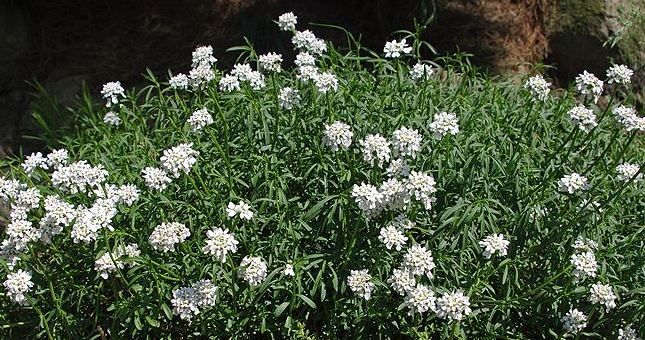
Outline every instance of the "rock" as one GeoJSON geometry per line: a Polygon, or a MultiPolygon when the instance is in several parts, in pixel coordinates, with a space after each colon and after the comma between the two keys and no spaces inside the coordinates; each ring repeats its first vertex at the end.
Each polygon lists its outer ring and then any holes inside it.
{"type": "MultiPolygon", "coordinates": [[[[645,25],[641,22],[635,22],[631,25],[624,26],[621,22],[632,9],[645,8],[645,0],[565,0],[556,2],[547,20],[547,30],[550,41],[550,62],[554,62],[558,69],[557,74],[560,79],[570,81],[585,69],[604,79],[606,69],[610,64],[612,59],[630,66],[641,78],[645,69],[645,25]],[[620,38],[614,47],[605,43],[618,34],[620,38]]],[[[641,81],[637,76],[636,83],[641,81]]]]}
{"type": "Polygon", "coordinates": [[[20,82],[22,80],[16,78],[15,70],[19,64],[21,59],[27,51],[29,47],[29,38],[26,24],[20,8],[16,6],[14,1],[0,1],[0,92],[4,92],[7,88],[12,87],[16,81],[20,82]]]}

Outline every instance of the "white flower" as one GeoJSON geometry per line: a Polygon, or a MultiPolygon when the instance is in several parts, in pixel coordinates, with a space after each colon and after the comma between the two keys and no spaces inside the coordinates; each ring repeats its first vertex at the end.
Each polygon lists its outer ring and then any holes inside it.
{"type": "Polygon", "coordinates": [[[296,31],[292,38],[292,42],[295,47],[300,50],[308,52],[314,55],[320,55],[326,51],[326,45],[324,40],[317,38],[309,29],[304,31],[296,31]]]}
{"type": "Polygon", "coordinates": [[[586,327],[587,323],[587,316],[583,313],[576,309],[570,309],[561,320],[564,324],[564,327],[566,331],[574,334],[582,330],[586,327]]]}
{"type": "Polygon", "coordinates": [[[430,210],[432,206],[432,203],[436,200],[433,195],[438,190],[434,187],[436,183],[432,175],[426,174],[422,172],[411,171],[407,179],[407,187],[411,196],[423,203],[426,210],[430,210]]]}
{"type": "Polygon", "coordinates": [[[260,257],[253,257],[245,256],[241,262],[238,272],[238,276],[246,281],[251,285],[257,285],[261,283],[266,278],[267,274],[267,263],[260,257]]]}
{"type": "Polygon", "coordinates": [[[620,105],[620,106],[613,108],[612,111],[617,121],[624,126],[626,131],[629,132],[634,131],[645,132],[645,117],[640,117],[636,114],[636,110],[630,107],[620,105]]]}
{"type": "Polygon", "coordinates": [[[250,220],[253,216],[253,212],[250,207],[247,203],[243,201],[239,201],[237,205],[232,202],[229,202],[226,210],[228,217],[232,218],[238,215],[240,219],[250,220]]]}
{"type": "Polygon", "coordinates": [[[446,319],[450,322],[455,321],[461,321],[464,316],[468,316],[471,312],[469,297],[464,295],[462,291],[458,290],[450,293],[446,292],[436,300],[436,312],[438,317],[446,319]]]}
{"type": "Polygon", "coordinates": [[[552,84],[548,82],[544,79],[542,75],[536,75],[529,78],[524,85],[524,88],[528,90],[532,94],[533,100],[546,101],[548,97],[550,91],[550,87],[552,84]]]}
{"type": "Polygon", "coordinates": [[[240,63],[233,65],[233,68],[230,73],[234,76],[237,77],[238,80],[242,82],[244,81],[248,81],[251,76],[253,72],[252,67],[248,64],[238,64],[240,63]]]}
{"type": "Polygon", "coordinates": [[[288,12],[279,16],[277,23],[281,31],[291,31],[295,30],[295,26],[297,23],[297,16],[295,16],[293,12],[288,12]]]}
{"type": "Polygon", "coordinates": [[[310,53],[306,52],[299,52],[296,56],[294,63],[297,67],[310,66],[315,66],[315,58],[310,53]]]}
{"type": "Polygon", "coordinates": [[[573,273],[575,277],[574,281],[578,282],[583,280],[588,277],[596,277],[596,274],[598,267],[595,256],[592,252],[587,251],[577,254],[573,254],[570,259],[570,262],[575,266],[573,273]]]}
{"type": "Polygon", "coordinates": [[[21,245],[17,245],[10,240],[5,238],[0,245],[0,257],[6,261],[8,269],[12,271],[20,260],[20,256],[25,249],[17,249],[21,245]]]}
{"type": "Polygon", "coordinates": [[[167,187],[170,182],[171,184],[171,178],[167,176],[166,172],[161,169],[153,167],[147,167],[142,171],[142,175],[147,186],[154,190],[163,190],[167,187]]]}
{"type": "Polygon", "coordinates": [[[167,173],[175,178],[179,178],[180,172],[188,173],[197,161],[196,157],[199,156],[199,151],[194,150],[192,147],[193,143],[182,143],[172,148],[163,151],[163,156],[160,158],[161,166],[167,173]]]}
{"type": "Polygon", "coordinates": [[[287,263],[283,271],[283,275],[287,276],[291,276],[291,277],[295,276],[295,273],[293,265],[291,263],[287,263]]]}
{"type": "Polygon", "coordinates": [[[405,269],[410,271],[413,275],[418,276],[426,275],[428,278],[432,278],[433,276],[431,272],[435,266],[431,251],[422,246],[418,244],[414,244],[407,252],[404,256],[403,265],[405,269]]]}
{"type": "Polygon", "coordinates": [[[626,326],[618,331],[618,340],[642,340],[638,335],[634,329],[628,326],[626,326]]]}
{"type": "Polygon", "coordinates": [[[35,228],[31,222],[27,220],[14,220],[7,225],[5,231],[8,237],[9,242],[13,244],[14,248],[19,251],[25,251],[30,243],[38,240],[41,236],[41,231],[35,228]]]}
{"type": "Polygon", "coordinates": [[[194,111],[187,121],[191,128],[191,132],[197,132],[201,130],[205,127],[214,123],[213,119],[206,108],[194,111]]]}
{"type": "Polygon", "coordinates": [[[179,243],[184,242],[191,234],[189,229],[183,224],[175,222],[163,223],[157,226],[151,234],[148,240],[155,250],[159,250],[163,252],[173,251],[175,250],[174,246],[179,243]]]}
{"type": "Polygon", "coordinates": [[[580,175],[577,173],[573,173],[563,176],[558,182],[558,190],[561,192],[566,192],[570,194],[574,194],[579,191],[584,190],[588,190],[590,186],[587,177],[580,175]]]}
{"type": "Polygon", "coordinates": [[[280,90],[278,98],[281,107],[287,110],[290,110],[299,105],[301,98],[299,94],[297,89],[294,89],[290,87],[285,87],[280,90]]]}
{"type": "Polygon", "coordinates": [[[504,235],[502,233],[497,235],[492,235],[488,236],[479,242],[480,246],[484,249],[483,254],[486,259],[488,259],[497,252],[500,256],[506,256],[508,247],[510,243],[509,241],[504,239],[504,235]]]}
{"type": "Polygon", "coordinates": [[[274,72],[278,73],[282,71],[281,64],[283,60],[282,55],[273,52],[269,52],[269,53],[259,56],[258,61],[258,68],[261,70],[265,70],[270,72],[274,72]]]}
{"type": "Polygon", "coordinates": [[[234,237],[234,235],[227,230],[220,228],[214,228],[206,232],[207,238],[206,243],[202,250],[205,254],[216,256],[217,260],[223,263],[226,261],[226,257],[228,253],[235,253],[237,250],[238,241],[234,237]]]}
{"type": "Polygon", "coordinates": [[[635,72],[625,65],[613,65],[606,71],[607,79],[607,83],[611,84],[615,83],[619,85],[627,86],[631,84],[631,78],[635,72]]]}
{"type": "Polygon", "coordinates": [[[56,149],[47,155],[47,159],[48,165],[50,168],[55,169],[59,168],[60,166],[67,165],[69,156],[67,150],[65,149],[56,149]]]}
{"type": "Polygon", "coordinates": [[[37,168],[46,169],[50,168],[47,159],[43,156],[41,152],[37,152],[27,156],[21,165],[27,174],[31,175],[37,168]]]}
{"type": "Polygon", "coordinates": [[[412,47],[408,46],[406,39],[403,39],[399,41],[394,40],[386,42],[383,50],[386,58],[399,58],[401,55],[409,53],[412,51],[412,47]]]}
{"type": "Polygon", "coordinates": [[[586,108],[581,105],[579,105],[568,111],[570,118],[574,124],[578,125],[579,128],[585,132],[589,132],[592,129],[597,126],[596,117],[593,110],[586,108]]]}
{"type": "Polygon", "coordinates": [[[170,87],[174,89],[187,90],[189,85],[189,80],[188,76],[182,73],[178,73],[178,74],[174,76],[169,79],[169,83],[170,87]]]}
{"type": "Polygon", "coordinates": [[[578,75],[575,80],[576,82],[576,88],[579,93],[584,96],[589,95],[593,96],[594,103],[596,103],[603,91],[603,87],[604,83],[600,80],[593,74],[588,72],[585,70],[582,74],[578,75]]]}
{"type": "Polygon", "coordinates": [[[606,310],[608,313],[611,309],[616,307],[616,303],[615,301],[617,298],[611,286],[599,283],[592,284],[590,291],[590,296],[589,298],[592,303],[597,304],[605,305],[606,310]]]}
{"type": "Polygon", "coordinates": [[[41,232],[41,240],[45,243],[51,243],[52,237],[62,232],[62,227],[70,225],[76,217],[76,210],[74,206],[61,200],[58,196],[48,196],[45,200],[45,214],[39,223],[41,232]]]}
{"type": "Polygon", "coordinates": [[[214,73],[209,65],[202,64],[190,70],[188,77],[189,77],[192,88],[199,88],[208,83],[212,81],[215,77],[214,73]]]}
{"type": "Polygon", "coordinates": [[[106,107],[109,107],[114,104],[118,104],[119,100],[119,96],[125,97],[124,90],[119,81],[114,82],[109,82],[103,85],[101,92],[103,98],[107,100],[106,107]]]}
{"type": "Polygon", "coordinates": [[[415,288],[416,282],[414,275],[404,268],[402,269],[394,269],[392,275],[388,278],[388,282],[394,291],[403,296],[407,294],[415,288]]]}
{"type": "Polygon", "coordinates": [[[314,79],[315,84],[318,89],[318,91],[322,93],[326,93],[330,91],[336,91],[338,87],[338,81],[337,77],[333,74],[328,72],[324,72],[317,75],[314,79]]]}
{"type": "Polygon", "coordinates": [[[206,66],[210,68],[213,64],[217,62],[217,59],[213,55],[213,49],[210,45],[208,46],[200,46],[195,49],[192,53],[192,63],[191,68],[195,68],[199,66],[206,66]]]}
{"type": "Polygon", "coordinates": [[[353,134],[349,125],[339,121],[335,121],[330,125],[325,124],[325,130],[323,138],[323,144],[330,147],[334,151],[338,151],[340,148],[347,149],[351,146],[353,134]]]}
{"type": "Polygon", "coordinates": [[[71,236],[74,243],[84,242],[87,243],[97,239],[99,231],[103,228],[113,231],[114,229],[111,225],[112,220],[117,212],[115,205],[115,201],[111,199],[104,199],[98,198],[90,208],[78,207],[76,213],[76,219],[71,232],[71,236]]]}
{"type": "Polygon", "coordinates": [[[116,191],[116,195],[118,199],[118,202],[128,206],[130,206],[138,199],[140,195],[140,191],[135,185],[131,184],[125,184],[118,187],[116,191]]]}
{"type": "Polygon", "coordinates": [[[578,236],[575,241],[573,245],[573,247],[576,251],[581,252],[592,252],[597,250],[598,246],[597,242],[594,241],[586,238],[582,236],[578,236]]]}
{"type": "Polygon", "coordinates": [[[33,209],[36,209],[40,207],[40,203],[42,196],[37,188],[29,188],[24,190],[18,191],[15,197],[15,207],[20,208],[18,209],[23,209],[27,212],[33,209]]]}
{"type": "Polygon", "coordinates": [[[121,120],[118,115],[115,112],[111,111],[110,111],[105,114],[103,119],[104,123],[108,124],[109,125],[118,126],[121,124],[121,120]]]}
{"type": "Polygon", "coordinates": [[[266,85],[265,81],[265,77],[261,73],[256,71],[252,71],[249,75],[248,80],[250,87],[254,90],[259,90],[265,87],[266,85]]]}
{"type": "Polygon", "coordinates": [[[459,132],[459,128],[458,121],[456,114],[452,113],[444,112],[440,112],[435,115],[432,122],[430,123],[429,128],[432,131],[435,138],[440,139],[448,134],[455,135],[459,132]]]}
{"type": "Polygon", "coordinates": [[[430,78],[434,73],[435,72],[433,68],[429,65],[421,63],[416,63],[410,70],[410,78],[415,81],[426,80],[430,78]]]}
{"type": "MultiPolygon", "coordinates": [[[[131,244],[124,247],[122,246],[117,247],[113,253],[107,252],[95,261],[95,269],[103,279],[107,279],[109,276],[109,274],[119,269],[123,269],[127,263],[122,259],[125,257],[136,257],[140,256],[140,251],[137,244],[131,244]]],[[[133,266],[133,263],[129,264],[133,266]]]]}
{"type": "Polygon", "coordinates": [[[381,185],[379,189],[382,195],[382,203],[388,208],[393,210],[404,209],[410,201],[410,194],[405,183],[402,182],[395,178],[390,178],[381,185]]]}
{"type": "Polygon", "coordinates": [[[415,129],[410,129],[406,127],[401,127],[393,132],[393,146],[395,156],[409,156],[415,158],[417,153],[421,150],[422,135],[415,129]]]}
{"type": "Polygon", "coordinates": [[[390,142],[383,137],[379,134],[371,134],[367,136],[359,142],[363,148],[363,159],[374,167],[375,163],[380,167],[383,167],[384,162],[389,162],[391,157],[390,142]]]}
{"type": "Polygon", "coordinates": [[[390,161],[388,168],[386,170],[387,174],[391,177],[406,177],[408,176],[410,172],[410,168],[406,160],[404,159],[395,159],[390,161]]]}
{"type": "Polygon", "coordinates": [[[434,292],[430,288],[426,286],[421,284],[417,284],[414,288],[408,290],[407,295],[405,299],[405,304],[409,309],[409,315],[412,315],[416,313],[422,314],[429,310],[434,311],[436,308],[436,298],[434,292]]]}
{"type": "Polygon", "coordinates": [[[359,185],[353,185],[352,196],[356,201],[360,209],[368,216],[372,216],[378,214],[382,208],[383,196],[381,192],[377,188],[370,184],[362,183],[359,185]]]}
{"type": "Polygon", "coordinates": [[[309,65],[306,65],[298,67],[297,71],[298,73],[296,77],[300,80],[304,81],[315,80],[317,79],[320,73],[318,68],[315,66],[309,65]]]}
{"type": "Polygon", "coordinates": [[[227,92],[239,91],[240,89],[240,83],[237,76],[233,75],[225,75],[220,79],[219,83],[219,87],[220,91],[227,92]]]}
{"type": "Polygon", "coordinates": [[[0,202],[4,201],[5,202],[9,202],[10,199],[15,199],[19,192],[26,189],[26,185],[14,179],[9,180],[0,177],[0,202]]]}
{"type": "Polygon", "coordinates": [[[181,319],[190,321],[195,316],[199,314],[201,309],[215,306],[218,289],[210,280],[201,280],[187,287],[183,287],[173,290],[173,298],[171,302],[175,314],[179,315],[181,319]]]}
{"type": "Polygon", "coordinates": [[[33,288],[34,284],[31,280],[32,276],[30,272],[22,271],[24,270],[20,269],[15,272],[8,274],[6,279],[3,284],[6,290],[6,294],[10,299],[19,304],[24,305],[26,304],[26,299],[25,294],[33,288]]]}
{"type": "Polygon", "coordinates": [[[383,242],[388,250],[394,248],[398,251],[400,251],[408,238],[404,235],[402,231],[397,229],[394,225],[390,224],[385,227],[381,228],[379,237],[377,238],[382,242],[383,242]]]}
{"type": "Polygon", "coordinates": [[[96,188],[106,181],[108,173],[100,163],[98,166],[94,167],[88,164],[85,160],[81,160],[72,164],[61,166],[52,173],[51,179],[53,186],[67,192],[74,194],[80,192],[84,192],[88,189],[96,188]]]}
{"type": "Polygon", "coordinates": [[[641,173],[639,173],[640,169],[640,165],[629,163],[624,163],[617,166],[616,169],[618,173],[617,180],[625,182],[629,182],[635,175],[634,182],[639,182],[643,177],[641,173]]]}
{"type": "Polygon", "coordinates": [[[372,291],[374,288],[374,284],[371,282],[372,276],[369,274],[367,269],[360,270],[351,270],[347,280],[349,289],[360,297],[366,300],[370,299],[372,291]]]}

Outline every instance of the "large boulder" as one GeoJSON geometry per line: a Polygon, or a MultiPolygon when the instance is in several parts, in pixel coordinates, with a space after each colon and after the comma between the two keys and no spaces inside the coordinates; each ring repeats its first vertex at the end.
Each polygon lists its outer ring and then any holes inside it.
{"type": "Polygon", "coordinates": [[[645,27],[642,16],[630,16],[633,10],[645,10],[645,0],[558,0],[551,8],[551,12],[547,20],[547,31],[550,39],[551,61],[555,63],[558,68],[559,79],[570,80],[586,69],[602,77],[612,60],[626,64],[635,70],[636,76],[635,82],[642,87],[645,70],[645,27]],[[620,37],[612,48],[608,41],[616,36],[620,37]],[[624,25],[626,19],[632,19],[632,24],[624,25]]]}

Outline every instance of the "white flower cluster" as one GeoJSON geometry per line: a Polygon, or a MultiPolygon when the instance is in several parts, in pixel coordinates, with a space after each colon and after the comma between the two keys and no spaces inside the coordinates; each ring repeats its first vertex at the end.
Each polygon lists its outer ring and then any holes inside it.
{"type": "Polygon", "coordinates": [[[213,55],[213,49],[210,45],[208,46],[198,46],[192,53],[192,63],[191,67],[194,68],[201,66],[205,66],[210,67],[218,61],[213,55]]]}
{"type": "MultiPolygon", "coordinates": [[[[95,269],[103,279],[107,279],[110,273],[124,268],[126,264],[124,260],[125,257],[136,257],[140,256],[140,251],[137,244],[127,244],[129,245],[117,247],[112,253],[108,252],[105,253],[95,261],[95,269]]],[[[134,262],[129,264],[133,266],[134,262]]]]}
{"type": "Polygon", "coordinates": [[[37,152],[27,156],[21,165],[22,167],[28,175],[31,175],[36,169],[40,168],[46,170],[49,168],[49,164],[47,158],[43,157],[42,152],[37,152]]]}
{"type": "Polygon", "coordinates": [[[604,83],[593,74],[588,72],[585,70],[583,73],[578,75],[575,80],[576,84],[576,88],[579,93],[584,96],[591,95],[593,99],[594,103],[596,103],[603,91],[603,87],[604,83]]]}
{"type": "Polygon", "coordinates": [[[630,181],[635,175],[634,182],[638,182],[642,180],[642,173],[639,173],[641,167],[637,164],[628,163],[624,163],[617,166],[616,169],[618,173],[617,180],[625,182],[630,181]]]}
{"type": "Polygon", "coordinates": [[[591,286],[589,299],[592,303],[596,304],[600,304],[605,306],[607,312],[612,309],[616,307],[616,301],[617,297],[613,290],[613,288],[609,285],[604,284],[600,283],[596,283],[591,286]]]}
{"type": "Polygon", "coordinates": [[[187,121],[191,128],[191,132],[198,132],[207,126],[213,124],[214,120],[206,108],[194,111],[187,121]]]}
{"type": "Polygon", "coordinates": [[[94,202],[92,206],[88,208],[84,207],[78,207],[76,213],[76,219],[71,232],[72,240],[76,243],[83,242],[87,243],[97,239],[99,231],[104,228],[113,231],[114,229],[111,225],[112,220],[117,213],[115,200],[109,199],[103,199],[99,198],[94,202]]]}
{"type": "Polygon", "coordinates": [[[567,332],[575,334],[583,330],[587,325],[587,316],[583,313],[577,309],[571,309],[562,317],[561,321],[564,323],[564,327],[567,332]]]}
{"type": "Polygon", "coordinates": [[[645,132],[645,117],[641,117],[636,114],[636,110],[633,108],[620,105],[620,106],[613,108],[612,111],[617,121],[622,124],[627,132],[637,131],[641,132],[645,132]]]}
{"type": "Polygon", "coordinates": [[[383,195],[376,187],[370,184],[362,183],[360,185],[354,184],[352,191],[352,197],[354,197],[360,209],[368,216],[375,215],[382,210],[383,195]]]}
{"type": "Polygon", "coordinates": [[[597,126],[596,117],[593,110],[587,108],[581,105],[579,105],[568,111],[571,121],[575,124],[582,130],[585,132],[589,132],[595,127],[597,126]]]}
{"type": "Polygon", "coordinates": [[[228,92],[239,91],[240,89],[240,83],[237,76],[232,75],[225,75],[220,79],[219,84],[219,89],[224,92],[228,92]]]}
{"type": "Polygon", "coordinates": [[[172,76],[169,80],[169,86],[174,89],[185,90],[187,90],[189,86],[189,77],[182,73],[178,73],[177,75],[172,76]]]}
{"type": "Polygon", "coordinates": [[[198,46],[192,53],[192,60],[191,69],[187,78],[184,74],[179,74],[170,79],[170,84],[172,88],[183,89],[187,88],[189,82],[193,88],[200,88],[214,79],[213,65],[218,61],[213,55],[213,50],[212,46],[198,46]]]}
{"type": "Polygon", "coordinates": [[[409,156],[414,159],[421,148],[422,137],[418,130],[408,128],[404,126],[393,132],[392,141],[394,153],[394,157],[405,156],[409,156]]]}
{"type": "Polygon", "coordinates": [[[216,301],[218,289],[210,280],[201,280],[192,284],[191,286],[183,287],[173,290],[173,298],[171,302],[175,314],[179,315],[181,319],[190,321],[194,317],[198,315],[203,309],[214,306],[216,301]]]}
{"type": "Polygon", "coordinates": [[[160,191],[165,189],[171,182],[171,178],[167,175],[165,171],[159,168],[153,167],[145,167],[142,172],[142,176],[147,186],[152,189],[160,191]]]}
{"type": "Polygon", "coordinates": [[[421,63],[417,63],[409,70],[410,78],[414,81],[428,80],[434,73],[435,72],[433,68],[429,65],[421,63]]]}
{"type": "Polygon", "coordinates": [[[429,310],[434,311],[436,310],[436,298],[434,292],[430,288],[422,284],[418,284],[407,290],[407,293],[404,304],[409,308],[409,315],[412,315],[416,313],[423,314],[429,310]]]}
{"type": "Polygon", "coordinates": [[[111,105],[115,105],[119,103],[119,97],[124,97],[125,99],[124,89],[119,81],[114,82],[109,82],[103,85],[101,92],[102,97],[107,100],[106,107],[110,107],[111,105]]]}
{"type": "Polygon", "coordinates": [[[314,79],[313,79],[317,88],[320,93],[326,93],[330,91],[336,91],[338,87],[338,78],[334,74],[327,72],[323,72],[316,75],[314,79]]]}
{"type": "Polygon", "coordinates": [[[175,251],[175,245],[185,241],[191,234],[189,229],[183,224],[175,222],[171,222],[169,223],[162,223],[155,228],[149,237],[149,242],[155,250],[159,250],[163,252],[175,251]]]}
{"type": "Polygon", "coordinates": [[[458,118],[455,113],[441,112],[433,116],[433,121],[429,124],[429,128],[433,133],[434,137],[437,139],[441,139],[448,134],[455,135],[459,132],[458,118]]]}
{"type": "Polygon", "coordinates": [[[314,33],[308,30],[302,31],[295,31],[295,32],[292,38],[292,44],[298,49],[302,51],[307,52],[314,55],[320,55],[324,53],[327,49],[325,41],[316,37],[314,33]]]}
{"type": "Polygon", "coordinates": [[[61,166],[52,173],[51,178],[52,184],[63,191],[73,194],[80,192],[85,192],[89,189],[93,189],[98,188],[101,184],[105,182],[108,172],[104,169],[102,165],[92,166],[83,160],[70,164],[61,166]]]}
{"type": "Polygon", "coordinates": [[[239,90],[242,83],[248,83],[252,90],[260,90],[266,86],[265,78],[263,74],[257,71],[254,71],[249,64],[235,64],[229,75],[223,76],[219,84],[220,91],[231,92],[235,90],[239,90]]]}
{"type": "Polygon", "coordinates": [[[297,67],[301,68],[307,66],[315,66],[315,61],[316,61],[314,56],[307,52],[299,52],[296,56],[294,63],[297,67]]]}
{"type": "Polygon", "coordinates": [[[363,269],[361,270],[351,270],[347,280],[349,289],[360,297],[368,301],[374,288],[374,284],[371,282],[372,278],[367,269],[363,269]]]}
{"type": "Polygon", "coordinates": [[[334,151],[338,151],[340,148],[347,149],[351,146],[353,134],[349,125],[339,121],[336,121],[329,125],[325,125],[325,129],[323,137],[323,144],[330,147],[334,151]]]}
{"type": "Polygon", "coordinates": [[[107,125],[119,126],[121,123],[122,122],[120,118],[115,112],[111,111],[110,111],[105,114],[103,119],[104,123],[109,124],[107,125]]]}
{"type": "Polygon", "coordinates": [[[574,282],[582,281],[588,277],[596,277],[598,266],[594,253],[590,251],[583,251],[585,252],[575,253],[571,255],[570,261],[574,266],[573,275],[574,273],[574,282]]]}
{"type": "Polygon", "coordinates": [[[269,53],[258,56],[258,69],[261,70],[265,70],[265,71],[278,73],[282,71],[281,64],[283,61],[282,55],[273,52],[269,52],[269,53]]]}
{"type": "Polygon", "coordinates": [[[584,190],[588,190],[590,186],[587,177],[581,175],[577,173],[572,173],[562,177],[558,182],[558,190],[561,192],[565,192],[570,194],[574,194],[580,191],[584,190]]]}
{"type": "Polygon", "coordinates": [[[278,97],[279,103],[282,108],[287,110],[291,110],[300,104],[301,98],[299,94],[298,90],[290,87],[285,87],[280,90],[278,97]]]}
{"type": "Polygon", "coordinates": [[[586,238],[582,236],[578,236],[574,242],[573,247],[576,251],[581,252],[593,252],[597,250],[598,248],[598,243],[592,240],[586,238]]]}
{"type": "Polygon", "coordinates": [[[390,177],[405,177],[409,176],[410,171],[410,167],[405,159],[393,159],[386,170],[387,175],[390,177]]]}
{"type": "MultiPolygon", "coordinates": [[[[410,292],[414,289],[416,284],[416,280],[413,274],[406,268],[400,269],[394,269],[392,274],[387,281],[393,289],[400,295],[404,296],[410,292]]],[[[417,301],[416,297],[413,297],[413,301],[417,301]]],[[[433,292],[430,293],[434,296],[433,292]]],[[[421,300],[426,300],[425,298],[421,300]]],[[[412,308],[416,308],[416,306],[412,308]]]]}
{"type": "Polygon", "coordinates": [[[396,223],[389,223],[388,225],[380,229],[380,234],[378,238],[381,242],[383,242],[388,250],[394,248],[399,252],[405,244],[408,239],[404,234],[402,230],[398,228],[396,223]]]}
{"type": "Polygon", "coordinates": [[[25,219],[17,219],[8,224],[5,231],[7,238],[7,246],[19,253],[25,252],[29,244],[37,240],[41,237],[41,231],[33,226],[32,222],[25,219]]]}
{"type": "Polygon", "coordinates": [[[8,274],[6,279],[3,284],[6,291],[6,295],[13,301],[21,305],[26,305],[26,299],[25,294],[33,288],[34,284],[31,280],[32,278],[32,274],[21,269],[20,269],[15,272],[8,274]]]}
{"type": "Polygon", "coordinates": [[[363,159],[367,162],[374,166],[375,161],[379,167],[383,167],[384,162],[389,162],[391,155],[390,142],[379,134],[369,134],[365,138],[359,142],[363,149],[363,159]]]}
{"type": "Polygon", "coordinates": [[[56,149],[47,155],[47,159],[48,165],[50,169],[56,169],[68,163],[69,154],[67,150],[65,149],[56,149]]]}
{"type": "Polygon", "coordinates": [[[279,16],[277,23],[281,31],[291,31],[295,30],[295,27],[297,23],[297,16],[295,16],[293,12],[288,12],[279,16]]]}
{"type": "Polygon", "coordinates": [[[11,199],[16,199],[19,192],[26,189],[26,185],[14,179],[7,179],[0,177],[0,202],[9,203],[11,199]]]}
{"type": "Polygon", "coordinates": [[[266,278],[267,274],[267,264],[261,257],[247,256],[242,259],[238,272],[238,276],[246,281],[251,285],[257,285],[261,283],[266,278]]]}
{"type": "Polygon", "coordinates": [[[177,178],[180,176],[180,172],[187,174],[197,161],[197,156],[199,156],[199,151],[192,149],[193,143],[183,143],[169,149],[164,150],[161,158],[160,159],[161,166],[171,177],[177,178]]]}
{"type": "Polygon", "coordinates": [[[634,329],[628,326],[625,326],[625,327],[619,330],[617,339],[620,340],[642,340],[638,335],[634,329]]]}
{"type": "Polygon", "coordinates": [[[430,174],[422,173],[424,172],[411,171],[407,179],[406,184],[409,194],[417,200],[424,204],[425,210],[430,210],[435,200],[434,193],[438,192],[435,186],[436,184],[434,177],[430,174]]]}
{"type": "Polygon", "coordinates": [[[410,53],[412,51],[412,47],[407,44],[406,39],[399,40],[401,41],[393,40],[385,43],[383,51],[386,58],[398,58],[404,54],[410,53]]]}
{"type": "Polygon", "coordinates": [[[615,84],[619,85],[628,86],[631,84],[631,78],[635,72],[625,65],[613,65],[608,68],[606,72],[608,84],[615,84]]]}
{"type": "Polygon", "coordinates": [[[416,276],[421,276],[425,275],[429,278],[433,278],[432,271],[435,266],[434,260],[432,256],[432,252],[424,247],[418,244],[414,244],[405,254],[403,260],[403,267],[407,270],[412,274],[416,276]]]}
{"type": "Polygon", "coordinates": [[[496,253],[500,256],[506,256],[507,254],[508,247],[510,243],[509,241],[504,239],[504,234],[494,234],[488,236],[479,242],[479,245],[484,249],[483,254],[486,259],[490,259],[492,255],[496,253]]]}
{"type": "Polygon", "coordinates": [[[235,253],[237,250],[238,241],[235,239],[234,234],[228,232],[228,230],[220,228],[214,228],[206,232],[207,239],[206,243],[202,249],[202,251],[206,254],[215,256],[217,260],[223,263],[226,261],[226,256],[230,253],[235,253]]]}
{"type": "Polygon", "coordinates": [[[539,74],[529,78],[524,85],[524,88],[528,90],[532,96],[533,100],[542,101],[546,101],[552,84],[546,81],[543,76],[539,74]]]}
{"type": "Polygon", "coordinates": [[[253,217],[253,212],[250,207],[247,203],[243,201],[239,201],[237,205],[232,202],[229,202],[226,210],[228,217],[232,218],[237,216],[241,219],[246,220],[251,220],[253,217]]]}
{"type": "Polygon", "coordinates": [[[76,209],[73,205],[63,201],[57,196],[47,196],[44,202],[45,214],[39,222],[41,231],[42,231],[41,240],[46,243],[50,243],[52,237],[58,234],[62,231],[62,227],[70,225],[76,217],[76,209]]]}
{"type": "Polygon", "coordinates": [[[461,321],[464,316],[468,316],[471,312],[469,297],[464,295],[462,291],[458,290],[458,291],[444,293],[441,297],[437,298],[436,303],[436,312],[438,317],[446,319],[450,322],[455,321],[461,321]]]}
{"type": "Polygon", "coordinates": [[[293,264],[289,263],[287,263],[283,271],[283,275],[293,277],[295,276],[295,272],[294,269],[293,264]]]}

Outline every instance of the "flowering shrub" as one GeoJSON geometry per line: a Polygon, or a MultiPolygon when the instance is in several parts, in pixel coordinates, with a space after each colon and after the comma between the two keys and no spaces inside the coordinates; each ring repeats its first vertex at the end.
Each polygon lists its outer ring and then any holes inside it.
{"type": "Polygon", "coordinates": [[[101,92],[108,106],[87,99],[74,111],[79,129],[55,150],[8,162],[11,171],[0,182],[0,200],[11,208],[1,247],[0,332],[7,337],[118,338],[248,338],[253,336],[310,338],[409,337],[479,338],[612,337],[635,339],[645,333],[644,206],[642,176],[644,119],[631,107],[628,67],[614,67],[606,73],[613,78],[604,82],[587,72],[580,77],[575,92],[552,91],[540,75],[520,84],[492,82],[458,59],[442,59],[442,67],[417,59],[421,43],[411,35],[386,43],[383,56],[353,46],[343,54],[308,30],[296,31],[297,17],[287,13],[278,19],[279,30],[291,32],[297,55],[294,68],[280,55],[270,52],[259,55],[249,46],[231,71],[217,69],[212,47],[198,47],[192,55],[192,71],[161,80],[149,75],[150,84],[138,91],[125,91],[118,82],[108,83],[101,92]]]}

